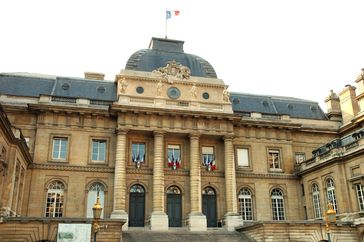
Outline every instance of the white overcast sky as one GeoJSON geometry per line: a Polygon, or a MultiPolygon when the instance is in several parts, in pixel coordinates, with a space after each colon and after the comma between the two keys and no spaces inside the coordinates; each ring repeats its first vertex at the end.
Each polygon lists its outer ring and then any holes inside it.
{"type": "Polygon", "coordinates": [[[327,111],[323,101],[331,89],[338,93],[348,84],[355,85],[355,80],[364,66],[364,0],[223,0],[106,0],[102,1],[88,0],[0,0],[0,72],[26,72],[75,77],[82,77],[85,71],[104,72],[107,80],[114,80],[116,74],[124,67],[130,55],[136,51],[148,47],[151,37],[165,37],[165,10],[180,10],[180,15],[168,20],[168,38],[185,41],[184,52],[198,55],[211,63],[218,75],[228,85],[231,92],[238,92],[295,97],[316,101],[327,111]]]}

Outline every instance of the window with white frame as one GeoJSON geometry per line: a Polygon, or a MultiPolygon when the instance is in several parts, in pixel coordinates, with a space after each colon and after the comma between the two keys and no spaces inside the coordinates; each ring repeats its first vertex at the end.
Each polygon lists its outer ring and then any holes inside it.
{"type": "Polygon", "coordinates": [[[132,143],[132,162],[138,162],[138,161],[142,163],[145,161],[145,144],[143,143],[132,143]]]}
{"type": "Polygon", "coordinates": [[[92,139],[92,161],[103,162],[107,161],[106,160],[106,156],[107,144],[106,140],[98,139],[92,139]]]}
{"type": "Polygon", "coordinates": [[[63,215],[64,201],[64,189],[65,187],[63,183],[59,181],[54,181],[48,185],[47,196],[46,201],[45,216],[48,217],[62,217],[63,215]]]}
{"type": "Polygon", "coordinates": [[[284,201],[284,199],[282,191],[279,189],[273,189],[271,193],[272,210],[273,220],[285,220],[284,201]]]}
{"type": "Polygon", "coordinates": [[[327,181],[326,185],[327,191],[327,198],[328,202],[331,202],[336,213],[338,213],[337,200],[336,201],[335,186],[333,181],[330,177],[327,181]]]}
{"type": "Polygon", "coordinates": [[[242,188],[239,193],[238,197],[239,205],[240,209],[239,212],[241,216],[244,221],[248,221],[253,220],[253,209],[252,198],[252,194],[248,188],[242,188]]]}
{"type": "Polygon", "coordinates": [[[299,164],[305,161],[306,160],[306,156],[305,153],[300,152],[296,152],[298,153],[295,153],[295,156],[296,164],[299,164]]]}
{"type": "Polygon", "coordinates": [[[249,152],[248,148],[237,148],[236,151],[237,163],[238,167],[249,167],[249,152]]]}
{"type": "Polygon", "coordinates": [[[269,149],[268,152],[268,158],[269,168],[272,170],[279,170],[281,169],[281,165],[280,151],[279,149],[269,149]]]}
{"type": "Polygon", "coordinates": [[[214,170],[216,167],[215,161],[214,148],[212,147],[202,147],[202,164],[208,168],[208,170],[214,170]]]}
{"type": "Polygon", "coordinates": [[[356,184],[356,190],[358,201],[360,211],[364,211],[364,186],[360,184],[356,184]]]}
{"type": "Polygon", "coordinates": [[[181,152],[180,145],[168,145],[168,166],[173,168],[174,169],[179,168],[181,161],[181,152]]]}
{"type": "MultiPolygon", "coordinates": [[[[98,182],[94,182],[89,189],[87,196],[87,212],[86,217],[89,218],[93,218],[93,212],[92,208],[94,205],[96,201],[97,197],[97,193],[99,193],[99,201],[101,205],[101,207],[104,207],[105,188],[105,187],[102,183],[98,182]]],[[[103,218],[104,213],[104,209],[103,209],[101,214],[101,218],[103,218]]]]}
{"type": "Polygon", "coordinates": [[[145,162],[145,157],[146,151],[145,144],[143,143],[132,143],[132,162],[135,164],[136,168],[140,168],[141,164],[145,162]]]}
{"type": "Polygon", "coordinates": [[[68,138],[66,137],[54,137],[53,140],[53,146],[52,155],[52,159],[57,160],[66,160],[67,154],[68,142],[68,138]]]}
{"type": "Polygon", "coordinates": [[[322,216],[321,208],[320,203],[320,195],[319,188],[317,184],[313,184],[312,187],[312,196],[313,202],[314,214],[315,218],[321,218],[322,216]]]}

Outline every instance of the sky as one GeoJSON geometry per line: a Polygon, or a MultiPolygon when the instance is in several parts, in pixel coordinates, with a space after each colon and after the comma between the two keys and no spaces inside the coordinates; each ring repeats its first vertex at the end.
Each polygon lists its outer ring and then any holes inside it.
{"type": "Polygon", "coordinates": [[[213,66],[219,78],[229,85],[229,91],[234,92],[293,97],[316,101],[326,111],[325,99],[331,89],[338,94],[347,84],[356,85],[355,80],[364,66],[364,22],[363,17],[364,1],[360,0],[201,0],[108,0],[101,1],[90,0],[0,0],[0,72],[25,72],[74,77],[83,77],[85,71],[105,73],[105,78],[112,81],[125,66],[128,59],[135,51],[147,48],[152,37],[166,37],[185,41],[184,52],[201,56],[213,66]],[[180,15],[168,19],[166,32],[166,9],[180,11],[180,15]]]}

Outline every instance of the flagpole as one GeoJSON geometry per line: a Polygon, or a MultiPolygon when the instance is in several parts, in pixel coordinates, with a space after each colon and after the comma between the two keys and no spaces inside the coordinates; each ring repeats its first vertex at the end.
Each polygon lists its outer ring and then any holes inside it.
{"type": "Polygon", "coordinates": [[[167,19],[168,21],[167,14],[167,8],[165,14],[166,14],[165,19],[165,39],[167,39],[167,19]]]}

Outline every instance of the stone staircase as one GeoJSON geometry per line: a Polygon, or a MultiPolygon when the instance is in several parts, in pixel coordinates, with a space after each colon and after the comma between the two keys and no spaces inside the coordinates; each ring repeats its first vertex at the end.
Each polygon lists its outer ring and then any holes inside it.
{"type": "Polygon", "coordinates": [[[147,230],[143,228],[138,229],[134,228],[129,229],[128,231],[123,231],[123,242],[191,242],[195,241],[202,242],[212,242],[210,241],[219,242],[254,242],[255,240],[251,239],[242,233],[240,232],[229,232],[223,229],[209,229],[205,232],[191,232],[184,228],[178,229],[170,229],[164,232],[159,232],[147,230]]]}

